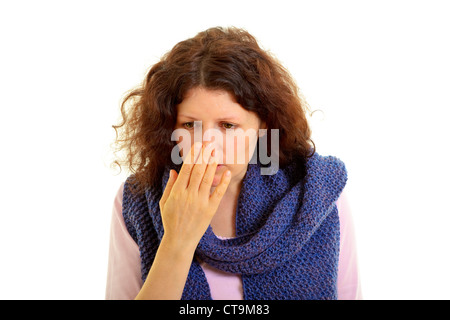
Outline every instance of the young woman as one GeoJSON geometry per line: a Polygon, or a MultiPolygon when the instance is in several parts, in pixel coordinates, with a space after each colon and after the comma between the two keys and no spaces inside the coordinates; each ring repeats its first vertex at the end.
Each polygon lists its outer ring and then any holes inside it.
{"type": "Polygon", "coordinates": [[[106,295],[108,299],[361,299],[352,222],[343,190],[347,180],[345,165],[338,158],[320,156],[315,151],[306,117],[307,105],[290,75],[273,56],[260,48],[254,37],[243,29],[218,27],[209,29],[179,43],[151,68],[142,85],[128,94],[122,105],[122,123],[116,126],[118,150],[125,150],[126,158],[115,163],[128,166],[133,173],[120,187],[114,203],[106,295]]]}

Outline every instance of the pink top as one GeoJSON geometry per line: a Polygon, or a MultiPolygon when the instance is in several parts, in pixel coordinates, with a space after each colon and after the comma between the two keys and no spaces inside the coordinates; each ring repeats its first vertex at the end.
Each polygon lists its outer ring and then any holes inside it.
{"type": "MultiPolygon", "coordinates": [[[[106,291],[106,300],[130,300],[135,298],[143,285],[141,278],[141,266],[140,255],[138,246],[127,231],[122,214],[122,199],[124,182],[122,183],[114,200],[111,227],[109,256],[106,291]]],[[[354,231],[349,205],[346,196],[343,192],[337,202],[340,221],[340,229],[341,233],[339,263],[338,268],[338,299],[347,300],[362,299],[357,261],[354,231]]],[[[217,269],[201,261],[201,266],[205,273],[211,291],[211,295],[214,300],[243,300],[243,289],[240,275],[228,273],[217,269]]]]}

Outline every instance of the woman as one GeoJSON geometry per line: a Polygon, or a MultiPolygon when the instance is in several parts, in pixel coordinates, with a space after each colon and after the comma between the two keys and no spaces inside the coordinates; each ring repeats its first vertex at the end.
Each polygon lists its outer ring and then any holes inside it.
{"type": "Polygon", "coordinates": [[[115,200],[112,225],[107,290],[107,299],[360,299],[359,285],[352,226],[343,192],[347,177],[345,165],[337,158],[320,156],[315,151],[306,117],[307,106],[291,76],[274,57],[260,48],[254,37],[243,29],[218,27],[209,29],[179,43],[151,68],[143,84],[125,97],[121,110],[123,122],[115,127],[119,148],[126,151],[127,158],[115,163],[127,165],[133,173],[120,188],[115,200]],[[262,151],[265,145],[270,161],[262,151]]]}

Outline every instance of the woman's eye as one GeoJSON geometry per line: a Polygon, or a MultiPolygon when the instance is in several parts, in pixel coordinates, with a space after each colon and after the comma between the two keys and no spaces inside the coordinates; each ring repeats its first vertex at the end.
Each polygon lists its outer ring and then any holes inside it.
{"type": "Polygon", "coordinates": [[[234,124],[228,123],[224,123],[224,128],[227,129],[232,129],[236,126],[234,124]]]}
{"type": "MultiPolygon", "coordinates": [[[[187,123],[183,123],[182,126],[187,129],[191,129],[194,128],[194,122],[185,122],[187,123]]],[[[229,123],[224,123],[222,124],[223,128],[228,129],[233,129],[237,126],[236,125],[229,123]]]]}
{"type": "Polygon", "coordinates": [[[184,125],[182,126],[188,129],[190,129],[194,127],[194,123],[192,122],[189,122],[181,124],[184,125]]]}

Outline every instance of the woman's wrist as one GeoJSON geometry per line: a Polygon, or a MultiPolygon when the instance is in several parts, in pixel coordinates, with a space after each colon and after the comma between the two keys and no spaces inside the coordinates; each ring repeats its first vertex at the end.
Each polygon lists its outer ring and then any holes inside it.
{"type": "Polygon", "coordinates": [[[180,299],[182,295],[185,284],[193,258],[196,246],[183,245],[183,243],[180,239],[163,236],[151,268],[144,284],[136,298],[137,300],[144,299],[180,299]]]}
{"type": "Polygon", "coordinates": [[[194,255],[197,245],[197,243],[191,243],[182,240],[176,237],[172,237],[164,235],[161,240],[161,242],[159,246],[159,250],[163,250],[168,253],[175,258],[182,259],[192,259],[194,255]]]}

